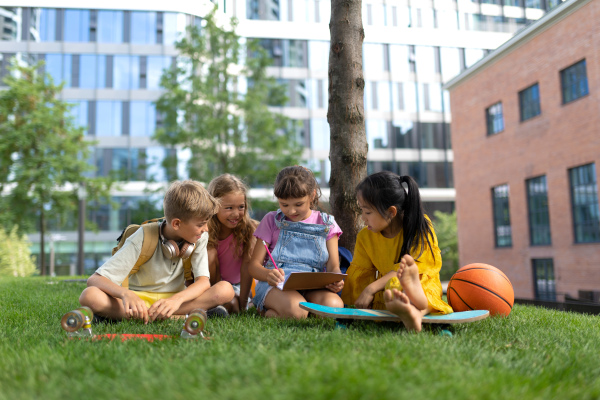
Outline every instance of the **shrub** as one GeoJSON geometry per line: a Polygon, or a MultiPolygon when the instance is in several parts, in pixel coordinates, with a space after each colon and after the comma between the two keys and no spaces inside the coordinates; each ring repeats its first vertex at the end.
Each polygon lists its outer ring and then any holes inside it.
{"type": "Polygon", "coordinates": [[[3,228],[0,228],[0,276],[8,276],[23,277],[33,275],[36,271],[35,258],[31,256],[30,243],[26,235],[20,236],[17,232],[18,227],[14,226],[8,234],[3,228]]]}

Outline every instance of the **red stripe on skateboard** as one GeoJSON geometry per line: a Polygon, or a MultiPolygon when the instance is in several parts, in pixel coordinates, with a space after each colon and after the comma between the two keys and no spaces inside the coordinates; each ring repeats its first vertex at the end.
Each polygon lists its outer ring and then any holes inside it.
{"type": "Polygon", "coordinates": [[[148,342],[152,342],[156,340],[159,341],[173,337],[168,335],[152,334],[105,334],[101,335],[95,335],[94,338],[98,340],[107,339],[112,340],[120,336],[122,342],[129,340],[135,339],[142,340],[147,340],[148,342]]]}

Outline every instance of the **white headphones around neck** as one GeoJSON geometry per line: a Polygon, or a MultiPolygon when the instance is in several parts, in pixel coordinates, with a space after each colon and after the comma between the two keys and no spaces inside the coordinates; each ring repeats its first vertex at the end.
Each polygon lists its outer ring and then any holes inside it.
{"type": "Polygon", "coordinates": [[[159,231],[161,246],[164,256],[171,260],[177,258],[185,259],[189,258],[192,254],[195,248],[195,243],[190,243],[184,240],[182,240],[179,244],[173,240],[167,239],[163,236],[163,231],[164,225],[167,223],[166,220],[160,225],[159,231]]]}

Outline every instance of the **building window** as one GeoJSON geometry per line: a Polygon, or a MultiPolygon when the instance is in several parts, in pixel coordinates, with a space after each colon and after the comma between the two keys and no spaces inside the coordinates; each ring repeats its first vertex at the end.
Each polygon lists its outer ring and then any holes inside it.
{"type": "MultiPolygon", "coordinates": [[[[258,43],[266,50],[268,54],[273,60],[273,66],[280,67],[288,67],[307,68],[308,64],[307,56],[308,52],[307,47],[307,41],[301,40],[277,39],[261,39],[258,43]]],[[[327,70],[328,56],[328,42],[319,43],[319,49],[317,57],[322,60],[316,63],[314,59],[311,64],[311,68],[327,70]],[[317,64],[321,63],[322,67],[317,64]]],[[[315,48],[311,48],[311,57],[315,56],[314,52],[315,48]]],[[[255,53],[249,52],[248,57],[255,57],[255,53]]]]}
{"type": "Polygon", "coordinates": [[[541,0],[525,0],[525,6],[528,8],[543,9],[541,0]]]}
{"type": "Polygon", "coordinates": [[[494,221],[495,241],[496,247],[512,247],[512,238],[509,205],[509,185],[502,185],[492,188],[493,210],[494,221]]]}
{"type": "Polygon", "coordinates": [[[115,55],[113,59],[113,88],[125,90],[130,89],[138,89],[140,86],[140,60],[139,56],[119,55],[115,55]]]}
{"type": "Polygon", "coordinates": [[[65,15],[64,32],[64,41],[69,42],[88,42],[90,38],[90,11],[86,10],[66,9],[64,15],[65,15]]]}
{"type": "Polygon", "coordinates": [[[600,214],[598,202],[598,192],[595,168],[595,163],[569,169],[570,184],[575,243],[581,243],[600,242],[600,214]]]}
{"type": "Polygon", "coordinates": [[[96,54],[81,54],[79,60],[79,88],[92,89],[97,88],[97,72],[98,60],[96,54]]]}
{"type": "Polygon", "coordinates": [[[145,163],[146,169],[144,178],[140,180],[159,182],[163,182],[167,180],[166,176],[166,172],[163,166],[163,162],[166,157],[166,149],[162,147],[147,147],[145,154],[145,163]]]}
{"type": "Polygon", "coordinates": [[[73,122],[76,128],[82,128],[85,135],[88,129],[88,118],[89,120],[88,111],[88,101],[82,100],[67,100],[67,103],[71,105],[69,113],[73,118],[73,122]]]}
{"type": "Polygon", "coordinates": [[[40,11],[40,32],[39,30],[40,37],[40,41],[47,42],[56,41],[56,9],[52,9],[42,8],[40,11]]]}
{"type": "Polygon", "coordinates": [[[130,101],[130,119],[129,132],[130,136],[145,137],[150,137],[154,134],[156,127],[156,111],[155,106],[153,103],[145,101],[130,101]]]}
{"type": "Polygon", "coordinates": [[[96,101],[96,121],[95,132],[96,136],[122,136],[122,103],[119,101],[96,101]]]}
{"type": "Polygon", "coordinates": [[[531,245],[551,245],[551,236],[549,216],[548,195],[546,175],[541,177],[533,178],[526,181],[527,196],[528,204],[529,221],[530,241],[531,245]]]}
{"type": "Polygon", "coordinates": [[[584,96],[589,93],[588,87],[586,67],[586,61],[585,59],[561,71],[560,72],[562,92],[562,97],[563,105],[584,96]]]}
{"type": "Polygon", "coordinates": [[[532,259],[532,265],[534,280],[534,284],[535,300],[556,301],[555,279],[554,276],[553,259],[532,259]]]}
{"type": "Polygon", "coordinates": [[[131,43],[138,44],[157,44],[157,16],[156,12],[134,11],[131,14],[131,43]]]}
{"type": "Polygon", "coordinates": [[[163,15],[163,43],[166,45],[173,45],[182,37],[185,32],[185,14],[177,13],[173,13],[165,12],[163,15]]]}
{"type": "Polygon", "coordinates": [[[68,88],[71,87],[72,79],[72,55],[68,54],[46,54],[44,58],[45,64],[45,72],[51,76],[56,86],[64,82],[64,87],[68,88]]]}
{"type": "Polygon", "coordinates": [[[98,10],[98,42],[103,43],[122,43],[124,36],[124,11],[98,10]]]}
{"type": "Polygon", "coordinates": [[[280,6],[279,1],[258,0],[246,0],[247,19],[254,20],[280,20],[280,6]]]}
{"type": "Polygon", "coordinates": [[[171,66],[172,58],[167,56],[147,56],[147,65],[146,80],[147,78],[146,88],[150,90],[157,90],[161,89],[160,82],[163,72],[163,70],[167,69],[171,66]]]}
{"type": "Polygon", "coordinates": [[[519,96],[520,116],[521,121],[525,121],[540,114],[541,112],[540,101],[539,86],[537,83],[519,92],[519,96]]]}
{"type": "Polygon", "coordinates": [[[486,109],[487,134],[490,135],[496,134],[504,130],[503,111],[502,104],[503,103],[499,102],[486,109]]]}

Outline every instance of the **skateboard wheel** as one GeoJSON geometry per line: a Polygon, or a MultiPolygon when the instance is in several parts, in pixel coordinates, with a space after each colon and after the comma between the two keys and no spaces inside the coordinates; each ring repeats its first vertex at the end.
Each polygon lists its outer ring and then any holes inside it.
{"type": "Polygon", "coordinates": [[[77,310],[81,311],[83,315],[88,317],[90,322],[93,320],[94,314],[90,307],[84,306],[77,308],[77,310]]]}
{"type": "Polygon", "coordinates": [[[201,309],[194,309],[189,315],[186,320],[184,324],[184,330],[188,332],[188,333],[192,335],[196,335],[203,331],[206,324],[207,319],[207,315],[205,310],[201,309]]]}
{"type": "Polygon", "coordinates": [[[446,329],[443,329],[439,331],[439,335],[441,336],[448,337],[453,337],[453,336],[452,332],[446,329]]]}
{"type": "Polygon", "coordinates": [[[74,332],[78,330],[83,327],[85,320],[85,316],[80,310],[76,309],[76,310],[71,311],[64,314],[61,320],[61,326],[65,331],[70,332],[74,332]]]}
{"type": "Polygon", "coordinates": [[[86,316],[90,324],[93,319],[94,313],[90,308],[86,306],[82,306],[63,315],[61,321],[61,325],[64,330],[68,332],[74,332],[80,329],[84,326],[86,321],[86,316]]]}
{"type": "Polygon", "coordinates": [[[338,321],[336,321],[335,325],[335,329],[347,329],[346,323],[338,321]]]}

